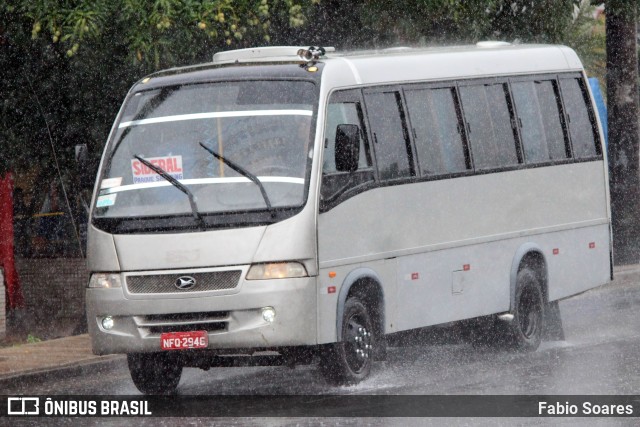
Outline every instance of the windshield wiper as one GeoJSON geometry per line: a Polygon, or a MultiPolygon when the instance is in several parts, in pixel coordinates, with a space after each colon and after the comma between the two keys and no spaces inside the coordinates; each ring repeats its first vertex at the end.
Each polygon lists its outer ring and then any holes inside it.
{"type": "Polygon", "coordinates": [[[220,160],[230,167],[230,168],[244,176],[256,184],[259,188],[268,209],[271,213],[271,217],[275,218],[276,213],[273,209],[268,196],[265,188],[261,181],[254,175],[242,167],[225,158],[206,145],[201,142],[198,144],[203,147],[207,151],[219,160],[220,160]]]}
{"type": "Polygon", "coordinates": [[[135,158],[148,167],[163,178],[188,196],[189,201],[194,218],[203,231],[207,228],[203,218],[198,209],[193,193],[185,186],[163,169],[138,155],[134,155],[135,158]]]}

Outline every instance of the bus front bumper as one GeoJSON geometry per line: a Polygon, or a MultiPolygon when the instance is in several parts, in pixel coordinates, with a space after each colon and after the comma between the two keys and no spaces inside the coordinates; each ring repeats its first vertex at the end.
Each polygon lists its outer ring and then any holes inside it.
{"type": "Polygon", "coordinates": [[[203,295],[177,298],[165,295],[153,295],[146,299],[128,299],[122,288],[102,289],[86,289],[86,307],[89,333],[91,337],[93,352],[98,355],[120,353],[154,352],[161,351],[161,334],[168,332],[208,331],[208,350],[243,349],[265,349],[316,344],[316,280],[312,278],[243,281],[237,293],[229,295],[203,295]],[[265,319],[265,309],[274,309],[275,315],[270,323],[265,319]]]}

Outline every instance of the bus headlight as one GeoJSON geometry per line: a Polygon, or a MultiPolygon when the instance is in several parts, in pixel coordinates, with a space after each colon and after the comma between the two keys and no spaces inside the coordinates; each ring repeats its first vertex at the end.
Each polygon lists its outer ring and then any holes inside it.
{"type": "Polygon", "coordinates": [[[247,280],[260,280],[271,279],[290,278],[307,277],[308,275],[304,266],[297,262],[282,262],[280,263],[275,263],[255,264],[250,267],[246,277],[247,280]]]}
{"type": "Polygon", "coordinates": [[[97,273],[92,275],[89,281],[88,288],[101,288],[105,289],[112,288],[121,288],[121,280],[119,274],[107,273],[97,273]]]}
{"type": "Polygon", "coordinates": [[[106,330],[110,330],[113,328],[114,324],[114,319],[110,316],[106,316],[108,317],[103,318],[101,323],[102,323],[103,328],[106,330]]]}

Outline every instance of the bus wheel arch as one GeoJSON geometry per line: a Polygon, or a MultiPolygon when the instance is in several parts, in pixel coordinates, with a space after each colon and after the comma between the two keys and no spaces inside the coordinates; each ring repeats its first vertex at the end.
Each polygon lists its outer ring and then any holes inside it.
{"type": "Polygon", "coordinates": [[[528,268],[534,271],[538,277],[540,281],[542,289],[543,297],[545,303],[549,302],[548,281],[548,275],[547,262],[542,250],[536,243],[526,243],[521,246],[516,253],[513,260],[510,275],[510,310],[513,311],[515,307],[516,301],[515,302],[517,288],[518,274],[523,268],[528,268]]]}
{"type": "Polygon", "coordinates": [[[385,302],[381,279],[376,272],[368,268],[358,268],[347,275],[341,287],[338,298],[336,324],[337,337],[338,342],[342,339],[341,335],[345,304],[350,297],[356,297],[363,303],[369,312],[372,318],[374,330],[378,337],[384,337],[385,325],[385,302]]]}

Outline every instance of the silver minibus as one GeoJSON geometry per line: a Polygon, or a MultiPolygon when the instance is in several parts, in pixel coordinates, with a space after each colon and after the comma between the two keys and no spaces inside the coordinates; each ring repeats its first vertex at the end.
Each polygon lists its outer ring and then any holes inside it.
{"type": "Polygon", "coordinates": [[[319,47],[265,47],[216,53],[211,63],[162,71],[139,80],[129,92],[109,136],[98,173],[88,228],[88,264],[91,274],[86,293],[86,313],[95,354],[125,353],[135,386],[143,393],[174,393],[184,367],[204,368],[249,365],[318,363],[321,374],[333,384],[354,384],[368,377],[374,360],[384,359],[388,334],[464,320],[472,340],[492,340],[508,348],[536,351],[550,318],[558,320],[558,301],[608,282],[612,273],[610,218],[606,154],[602,147],[602,133],[581,61],[568,47],[484,42],[469,47],[409,48],[343,53],[319,47]]]}

